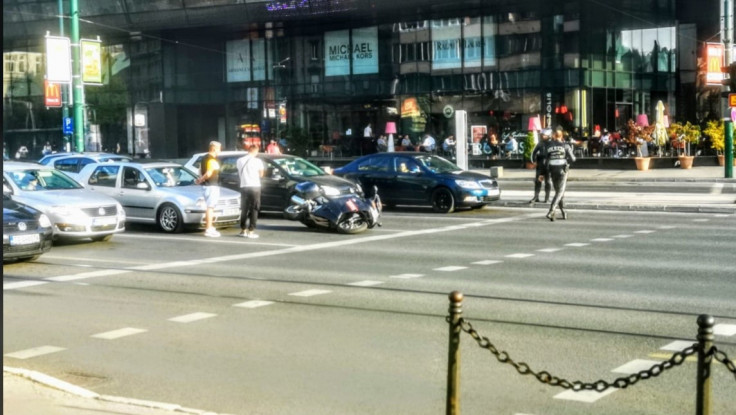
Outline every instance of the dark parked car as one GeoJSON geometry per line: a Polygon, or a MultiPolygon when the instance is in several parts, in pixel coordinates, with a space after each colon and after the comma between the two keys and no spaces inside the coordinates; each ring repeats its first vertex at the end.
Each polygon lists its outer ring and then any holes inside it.
{"type": "Polygon", "coordinates": [[[500,190],[496,180],[481,174],[464,170],[444,158],[430,154],[418,152],[393,152],[389,153],[378,153],[361,157],[344,166],[335,170],[334,174],[361,182],[362,188],[371,189],[376,186],[383,203],[389,206],[402,205],[431,205],[435,211],[443,213],[453,212],[457,207],[481,208],[489,202],[500,199],[500,190]]]}
{"type": "MultiPolygon", "coordinates": [[[[261,209],[265,211],[277,211],[282,212],[288,206],[290,197],[294,192],[294,185],[306,181],[310,181],[318,184],[326,196],[335,196],[349,194],[356,194],[363,195],[363,191],[357,183],[329,174],[322,169],[303,158],[291,155],[259,153],[258,157],[263,161],[266,168],[265,176],[261,179],[261,209]]],[[[240,190],[237,166],[237,160],[248,153],[241,151],[222,151],[218,158],[221,164],[220,177],[220,184],[224,187],[236,190],[240,190]]],[[[195,172],[199,172],[201,161],[206,153],[200,153],[195,155],[184,165],[189,169],[195,172]]]]}
{"type": "Polygon", "coordinates": [[[10,195],[3,193],[3,262],[19,260],[18,261],[34,260],[51,249],[53,237],[52,224],[48,217],[38,210],[13,200],[10,195]]]}

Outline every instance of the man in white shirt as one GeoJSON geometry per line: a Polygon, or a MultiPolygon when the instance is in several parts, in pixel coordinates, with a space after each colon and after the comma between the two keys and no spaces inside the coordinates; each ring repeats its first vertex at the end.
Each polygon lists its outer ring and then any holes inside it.
{"type": "Polygon", "coordinates": [[[367,139],[372,139],[373,135],[372,130],[371,123],[368,123],[364,130],[363,137],[367,139]]]}
{"type": "Polygon", "coordinates": [[[240,236],[252,239],[259,238],[258,234],[254,233],[256,226],[260,208],[261,190],[261,183],[260,178],[264,176],[265,167],[263,163],[257,156],[259,149],[257,145],[251,145],[248,149],[248,154],[237,160],[237,168],[239,173],[241,197],[241,216],[240,223],[241,231],[240,236]]]}
{"type": "Polygon", "coordinates": [[[429,152],[433,152],[435,149],[436,143],[434,138],[429,134],[425,134],[425,136],[420,147],[421,151],[429,152]]]}

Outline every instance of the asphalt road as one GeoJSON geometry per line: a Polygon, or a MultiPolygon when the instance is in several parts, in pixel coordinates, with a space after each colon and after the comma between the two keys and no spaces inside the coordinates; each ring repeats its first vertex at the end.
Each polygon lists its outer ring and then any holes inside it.
{"type": "MultiPolygon", "coordinates": [[[[571,381],[613,380],[651,366],[695,341],[697,315],[707,313],[716,316],[716,344],[732,358],[736,357],[736,290],[733,267],[736,223],[732,215],[598,211],[572,211],[568,221],[547,222],[544,209],[486,209],[438,216],[422,209],[384,212],[384,226],[353,237],[309,230],[298,223],[267,216],[260,221],[260,240],[236,238],[237,229],[226,230],[220,239],[206,239],[196,232],[170,236],[139,226],[104,243],[71,243],[58,245],[36,263],[4,265],[3,350],[5,365],[37,370],[100,393],[166,402],[231,414],[427,414],[444,412],[447,368],[447,295],[455,289],[464,293],[464,315],[482,335],[514,359],[571,381]]],[[[575,394],[545,385],[502,364],[465,334],[462,338],[461,407],[465,414],[693,414],[696,364],[689,360],[664,374],[622,390],[575,394]]],[[[734,376],[721,363],[713,363],[714,414],[728,414],[736,405],[734,376]]]]}

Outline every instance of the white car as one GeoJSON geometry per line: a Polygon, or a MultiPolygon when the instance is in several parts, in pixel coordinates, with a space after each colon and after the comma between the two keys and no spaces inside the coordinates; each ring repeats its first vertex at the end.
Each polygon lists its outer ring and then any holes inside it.
{"type": "MultiPolygon", "coordinates": [[[[169,162],[134,161],[130,162],[109,162],[86,165],[78,175],[80,182],[88,189],[94,192],[111,196],[122,204],[129,222],[157,224],[160,229],[166,232],[181,232],[186,225],[204,229],[204,215],[206,208],[203,186],[195,184],[196,176],[179,164],[169,162]]],[[[222,228],[240,224],[240,193],[228,189],[222,188],[215,212],[214,226],[222,228]]]]}
{"type": "Polygon", "coordinates": [[[3,192],[12,195],[13,200],[26,204],[46,214],[52,222],[54,238],[75,239],[90,238],[95,241],[108,241],[113,234],[125,231],[125,213],[120,203],[108,196],[96,193],[84,188],[77,182],[55,168],[34,163],[15,162],[5,161],[3,165],[3,192]]]}

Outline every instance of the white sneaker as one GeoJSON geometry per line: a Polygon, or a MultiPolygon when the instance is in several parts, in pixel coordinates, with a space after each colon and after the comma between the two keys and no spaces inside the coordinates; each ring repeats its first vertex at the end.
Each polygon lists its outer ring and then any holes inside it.
{"type": "Polygon", "coordinates": [[[239,237],[243,237],[247,238],[248,236],[248,232],[246,231],[241,231],[238,235],[239,237]]]}
{"type": "Polygon", "coordinates": [[[221,235],[220,233],[213,228],[209,229],[207,229],[204,234],[205,237],[220,237],[221,235]]]}
{"type": "Polygon", "coordinates": [[[259,238],[259,235],[255,233],[251,232],[247,234],[247,238],[251,239],[255,239],[259,238]]]}

